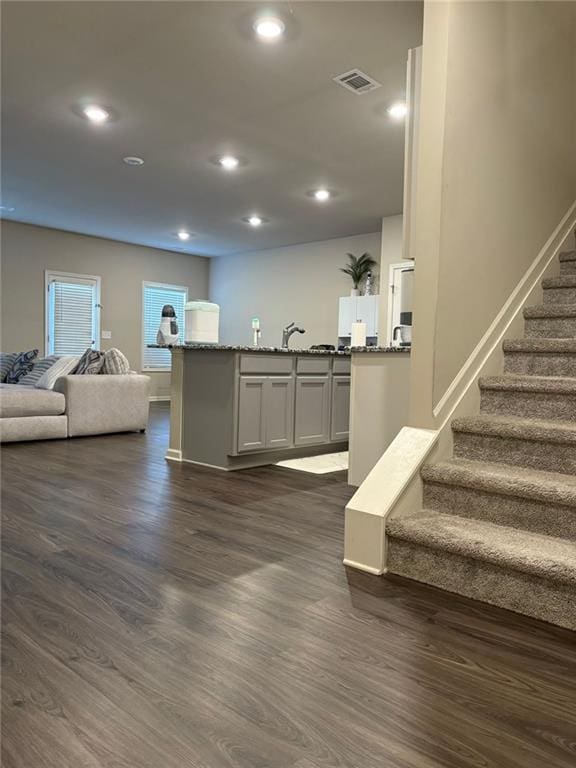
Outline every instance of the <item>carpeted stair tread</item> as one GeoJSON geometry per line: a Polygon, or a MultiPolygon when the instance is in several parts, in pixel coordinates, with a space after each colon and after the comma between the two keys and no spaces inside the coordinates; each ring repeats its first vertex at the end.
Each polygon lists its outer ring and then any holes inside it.
{"type": "Polygon", "coordinates": [[[568,274],[542,280],[542,285],[543,289],[568,288],[572,288],[576,287],[576,274],[568,274]]]}
{"type": "Polygon", "coordinates": [[[572,318],[576,317],[576,304],[539,304],[524,309],[523,314],[525,319],[537,319],[572,318]]]}
{"type": "Polygon", "coordinates": [[[464,432],[483,435],[566,444],[573,444],[576,450],[576,423],[571,422],[551,421],[511,416],[502,416],[487,414],[471,417],[459,417],[452,421],[452,429],[456,432],[464,432]]]}
{"type": "Polygon", "coordinates": [[[505,374],[500,376],[481,377],[478,382],[481,390],[491,390],[521,392],[530,392],[554,394],[559,394],[576,395],[576,378],[572,377],[548,376],[541,376],[522,374],[505,374]]]}
{"type": "Polygon", "coordinates": [[[466,558],[489,563],[507,570],[515,570],[551,581],[565,583],[576,587],[576,547],[573,542],[558,538],[525,531],[480,520],[422,510],[422,516],[391,519],[386,524],[388,534],[392,537],[430,549],[448,552],[466,558]]]}
{"type": "Polygon", "coordinates": [[[520,339],[506,340],[503,343],[503,349],[505,353],[563,354],[576,354],[576,339],[562,338],[524,338],[520,339]]]}
{"type": "Polygon", "coordinates": [[[528,469],[517,466],[459,459],[453,459],[449,461],[426,465],[422,468],[421,475],[425,482],[447,484],[510,496],[516,496],[528,499],[534,499],[576,508],[576,477],[571,475],[528,469]]]}
{"type": "Polygon", "coordinates": [[[571,250],[561,253],[559,256],[559,260],[561,263],[568,262],[576,261],[576,250],[571,250]]]}

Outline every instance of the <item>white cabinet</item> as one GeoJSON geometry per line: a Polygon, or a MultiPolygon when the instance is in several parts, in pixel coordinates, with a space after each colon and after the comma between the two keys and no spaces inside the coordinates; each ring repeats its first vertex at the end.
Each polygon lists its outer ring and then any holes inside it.
{"type": "Polygon", "coordinates": [[[344,337],[351,336],[351,326],[353,322],[360,321],[366,323],[366,336],[378,336],[378,320],[379,296],[375,295],[368,296],[359,296],[341,297],[339,300],[339,310],[338,337],[344,337]]]}

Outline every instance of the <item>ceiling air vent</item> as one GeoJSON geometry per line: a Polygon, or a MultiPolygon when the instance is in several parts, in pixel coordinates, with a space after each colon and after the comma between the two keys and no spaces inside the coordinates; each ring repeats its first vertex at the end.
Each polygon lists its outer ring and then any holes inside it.
{"type": "Polygon", "coordinates": [[[378,88],[382,85],[376,81],[365,73],[358,69],[354,69],[333,78],[333,80],[352,92],[359,94],[363,94],[378,88]]]}

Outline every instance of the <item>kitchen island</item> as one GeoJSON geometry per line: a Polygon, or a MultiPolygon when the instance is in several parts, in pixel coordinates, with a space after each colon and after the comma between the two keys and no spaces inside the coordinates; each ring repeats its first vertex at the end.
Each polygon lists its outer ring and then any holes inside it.
{"type": "Polygon", "coordinates": [[[285,459],[346,450],[348,445],[350,397],[350,353],[333,351],[194,344],[171,346],[172,358],[170,441],[166,458],[229,470],[234,470],[274,463],[285,459]]]}

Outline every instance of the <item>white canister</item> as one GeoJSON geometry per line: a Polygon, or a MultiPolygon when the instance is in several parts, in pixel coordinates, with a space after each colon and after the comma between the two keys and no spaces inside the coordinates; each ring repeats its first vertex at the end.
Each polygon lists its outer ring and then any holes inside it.
{"type": "Polygon", "coordinates": [[[185,327],[185,341],[189,343],[198,343],[217,344],[219,335],[219,305],[205,301],[192,301],[185,304],[185,314],[186,318],[185,327]]]}
{"type": "Polygon", "coordinates": [[[367,327],[365,322],[360,321],[352,322],[351,329],[351,347],[362,347],[366,346],[366,333],[367,327]]]}

